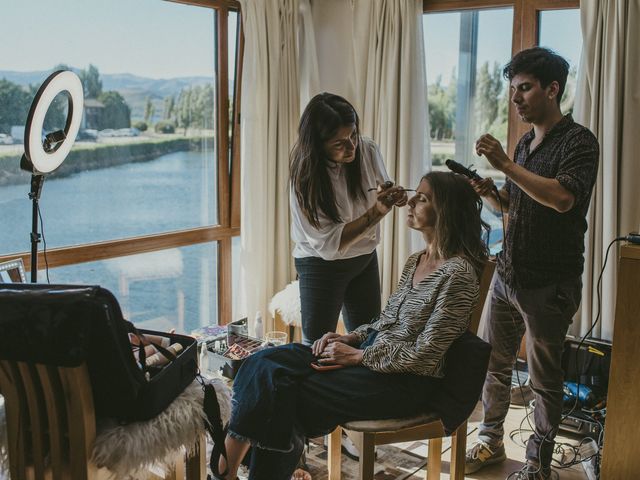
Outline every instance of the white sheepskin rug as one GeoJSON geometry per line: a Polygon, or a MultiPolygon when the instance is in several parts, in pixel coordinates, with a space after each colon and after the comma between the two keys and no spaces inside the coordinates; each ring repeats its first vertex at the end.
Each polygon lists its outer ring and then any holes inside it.
{"type": "Polygon", "coordinates": [[[269,310],[272,317],[275,317],[275,312],[278,311],[280,317],[285,324],[295,326],[301,326],[301,310],[299,290],[299,281],[293,281],[282,290],[274,295],[271,300],[269,306],[269,310]]]}
{"type": "MultiPolygon", "coordinates": [[[[150,477],[150,469],[168,471],[174,466],[176,456],[182,451],[193,452],[197,445],[197,439],[205,433],[206,414],[203,409],[204,392],[202,386],[196,380],[157,417],[147,421],[137,422],[125,425],[119,425],[111,419],[98,422],[98,430],[92,456],[93,463],[100,468],[104,467],[110,471],[113,479],[144,479],[150,477]]],[[[224,426],[228,423],[231,411],[231,391],[222,378],[205,380],[215,387],[224,426]]]]}
{"type": "MultiPolygon", "coordinates": [[[[269,310],[272,317],[275,317],[276,310],[279,314],[281,319],[285,324],[297,327],[301,326],[301,310],[299,286],[299,281],[296,280],[290,283],[282,290],[274,295],[271,300],[269,306],[269,310]]],[[[342,313],[340,313],[339,320],[342,320],[342,313]]]]}

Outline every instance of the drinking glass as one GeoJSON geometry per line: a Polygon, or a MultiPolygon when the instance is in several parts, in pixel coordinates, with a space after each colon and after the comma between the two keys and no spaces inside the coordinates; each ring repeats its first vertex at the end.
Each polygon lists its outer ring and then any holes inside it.
{"type": "Polygon", "coordinates": [[[265,334],[264,339],[266,343],[275,346],[283,345],[287,343],[288,336],[286,332],[278,331],[270,331],[265,334]]]}

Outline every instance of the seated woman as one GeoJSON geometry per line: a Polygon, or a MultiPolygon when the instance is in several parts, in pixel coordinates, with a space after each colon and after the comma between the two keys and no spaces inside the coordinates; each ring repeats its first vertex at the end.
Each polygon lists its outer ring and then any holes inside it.
{"type": "Polygon", "coordinates": [[[225,475],[217,478],[235,479],[240,463],[253,445],[249,459],[250,479],[289,480],[302,452],[305,437],[317,437],[331,432],[337,425],[353,420],[380,419],[414,415],[424,410],[425,401],[437,386],[436,379],[444,375],[444,355],[449,347],[469,326],[471,313],[478,296],[480,273],[489,252],[482,240],[483,229],[488,227],[480,218],[482,202],[465,178],[452,173],[432,172],[423,177],[413,197],[408,202],[407,226],[423,233],[426,249],[409,256],[398,286],[380,315],[346,335],[327,333],[311,346],[292,344],[267,349],[250,356],[244,363],[235,379],[231,418],[225,443],[228,459],[220,458],[218,467],[225,475]],[[347,367],[322,372],[312,368],[311,363],[320,363],[347,367]]]}

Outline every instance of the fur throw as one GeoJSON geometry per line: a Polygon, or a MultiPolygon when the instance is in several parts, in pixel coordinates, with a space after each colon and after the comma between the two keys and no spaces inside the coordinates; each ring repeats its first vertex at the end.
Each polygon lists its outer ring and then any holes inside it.
{"type": "MultiPolygon", "coordinates": [[[[98,422],[98,431],[91,459],[95,465],[110,470],[113,479],[141,479],[149,477],[149,468],[170,470],[175,462],[176,456],[184,449],[191,453],[196,447],[197,439],[205,433],[206,415],[203,408],[204,395],[202,386],[195,380],[164,411],[150,420],[123,425],[119,425],[111,419],[98,422]]],[[[214,386],[224,426],[228,423],[231,411],[231,391],[222,379],[205,380],[214,386]]]]}
{"type": "MultiPolygon", "coordinates": [[[[274,295],[271,300],[269,306],[269,310],[273,318],[277,310],[281,319],[285,324],[296,327],[301,326],[301,310],[299,286],[299,281],[296,280],[287,285],[284,289],[274,295]]],[[[342,320],[342,313],[340,313],[339,320],[342,320]]]]}

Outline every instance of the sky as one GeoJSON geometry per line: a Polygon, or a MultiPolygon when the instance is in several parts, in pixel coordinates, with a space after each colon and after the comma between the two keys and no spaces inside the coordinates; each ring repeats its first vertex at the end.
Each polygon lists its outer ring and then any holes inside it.
{"type": "MultiPolygon", "coordinates": [[[[454,67],[457,71],[459,52],[460,12],[429,13],[423,17],[424,41],[426,56],[427,84],[434,83],[438,75],[442,75],[442,84],[447,85],[454,67]]],[[[480,10],[478,22],[478,37],[477,66],[488,60],[491,66],[496,61],[501,68],[511,59],[511,47],[513,8],[508,8],[480,10]]],[[[542,12],[540,22],[540,45],[549,47],[567,59],[572,66],[579,63],[582,42],[578,9],[558,10],[542,12]]]]}
{"type": "MultiPolygon", "coordinates": [[[[100,72],[111,74],[128,73],[153,78],[169,78],[189,76],[211,76],[214,71],[214,13],[212,9],[157,0],[50,0],[9,1],[3,0],[1,11],[3,27],[0,31],[0,44],[4,45],[0,59],[0,70],[27,71],[49,70],[60,62],[78,68],[87,68],[90,63],[98,67],[100,72]]],[[[235,26],[230,23],[229,36],[235,38],[235,26]]]]}
{"type": "MultiPolygon", "coordinates": [[[[214,70],[214,12],[210,9],[157,0],[56,0],[54,9],[51,0],[12,1],[3,1],[2,11],[3,27],[0,31],[0,40],[3,50],[0,60],[0,70],[29,71],[49,70],[60,62],[77,68],[87,68],[91,62],[104,74],[128,73],[151,78],[169,78],[189,76],[211,76],[214,70]]],[[[460,13],[451,12],[424,15],[424,24],[427,77],[429,85],[441,72],[444,85],[448,82],[452,70],[457,67],[458,58],[460,13]]],[[[478,66],[487,61],[504,65],[511,57],[511,30],[513,10],[508,8],[482,10],[479,16],[478,39],[478,66]]],[[[572,65],[579,61],[581,41],[578,9],[543,12],[541,18],[541,44],[552,48],[569,60],[572,65]]],[[[230,22],[229,37],[235,38],[235,23],[230,22]]]]}

